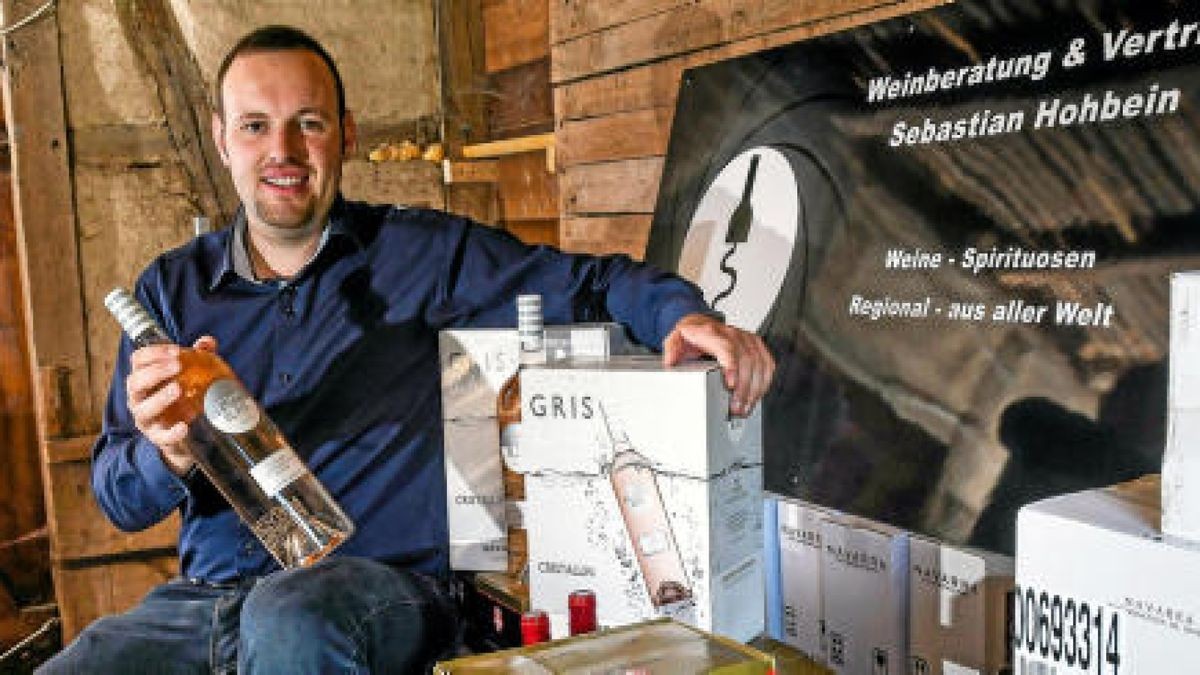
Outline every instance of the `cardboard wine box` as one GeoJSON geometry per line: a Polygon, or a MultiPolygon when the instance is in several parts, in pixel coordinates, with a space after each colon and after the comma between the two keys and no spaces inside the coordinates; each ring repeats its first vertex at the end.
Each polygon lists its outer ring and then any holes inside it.
{"type": "Polygon", "coordinates": [[[821,508],[799,501],[780,499],[777,504],[778,539],[779,543],[780,592],[782,599],[782,641],[804,653],[815,662],[822,664],[826,663],[823,607],[822,603],[823,523],[830,515],[821,508]]]}
{"type": "Polygon", "coordinates": [[[907,667],[908,571],[909,535],[904,531],[862,519],[840,515],[822,521],[822,604],[827,637],[826,663],[833,672],[851,675],[894,675],[905,672],[907,667]]]}
{"type": "Polygon", "coordinates": [[[1007,556],[944,544],[913,535],[910,540],[909,589],[909,674],[914,675],[999,675],[1010,666],[1008,623],[1014,564],[1007,556]]]}
{"type": "Polygon", "coordinates": [[[716,363],[697,362],[666,369],[658,357],[614,357],[606,363],[564,363],[522,371],[522,436],[518,470],[526,475],[525,523],[529,534],[530,606],[550,612],[554,636],[566,634],[567,595],[581,587],[595,592],[600,624],[619,625],[665,615],[746,642],[764,629],[763,520],[761,420],[757,412],[747,419],[728,417],[729,396],[716,363]]]}
{"type": "MultiPolygon", "coordinates": [[[[496,404],[500,389],[517,369],[519,346],[515,329],[455,329],[440,332],[439,342],[447,504],[451,569],[467,571],[502,571],[506,568],[508,513],[504,497],[496,404]]],[[[545,340],[548,361],[568,358],[605,359],[614,354],[636,353],[644,350],[630,341],[622,327],[616,324],[579,324],[563,326],[547,326],[545,340]]]]}
{"type": "Polygon", "coordinates": [[[1159,476],[1150,476],[1137,481],[1050,498],[1022,507],[1017,518],[1016,602],[1012,611],[1015,672],[1067,675],[1090,673],[1182,673],[1195,671],[1195,656],[1200,649],[1200,544],[1162,535],[1159,476]]]}

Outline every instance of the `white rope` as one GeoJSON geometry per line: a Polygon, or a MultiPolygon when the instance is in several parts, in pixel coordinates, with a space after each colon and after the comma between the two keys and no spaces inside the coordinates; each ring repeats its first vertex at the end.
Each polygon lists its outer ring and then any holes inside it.
{"type": "Polygon", "coordinates": [[[57,0],[48,0],[28,16],[7,27],[0,28],[0,36],[4,36],[23,27],[37,19],[43,14],[56,4],[57,0]]]}

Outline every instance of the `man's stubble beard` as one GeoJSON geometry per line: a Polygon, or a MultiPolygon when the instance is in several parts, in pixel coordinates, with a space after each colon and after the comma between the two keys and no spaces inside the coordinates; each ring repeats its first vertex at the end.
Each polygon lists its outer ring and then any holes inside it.
{"type": "Polygon", "coordinates": [[[317,204],[315,198],[311,199],[303,208],[297,211],[286,207],[282,208],[266,203],[266,200],[256,198],[254,202],[255,215],[260,222],[275,230],[299,232],[312,229],[316,224],[316,216],[317,204]]]}

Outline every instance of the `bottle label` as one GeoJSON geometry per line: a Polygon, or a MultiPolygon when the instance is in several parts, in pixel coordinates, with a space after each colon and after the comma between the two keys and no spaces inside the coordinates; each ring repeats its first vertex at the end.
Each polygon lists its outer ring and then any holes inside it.
{"type": "Polygon", "coordinates": [[[230,378],[213,381],[205,393],[204,402],[204,413],[214,427],[223,432],[233,434],[244,433],[251,430],[258,424],[260,417],[258,405],[240,383],[230,378]]]}
{"type": "Polygon", "coordinates": [[[274,498],[289,485],[307,473],[307,468],[303,462],[293,450],[285,447],[276,451],[250,469],[251,475],[266,494],[270,497],[274,498]]]}

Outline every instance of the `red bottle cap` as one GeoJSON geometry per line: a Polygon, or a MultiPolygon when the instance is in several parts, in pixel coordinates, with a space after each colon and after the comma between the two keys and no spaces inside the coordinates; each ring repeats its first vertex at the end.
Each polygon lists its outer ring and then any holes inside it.
{"type": "Polygon", "coordinates": [[[575,635],[595,631],[597,627],[596,599],[594,593],[589,590],[578,590],[570,593],[568,597],[569,631],[571,635],[575,635]]]}
{"type": "Polygon", "coordinates": [[[535,644],[550,640],[550,622],[548,614],[541,610],[532,610],[524,613],[521,618],[521,625],[522,645],[528,645],[535,644]]]}

